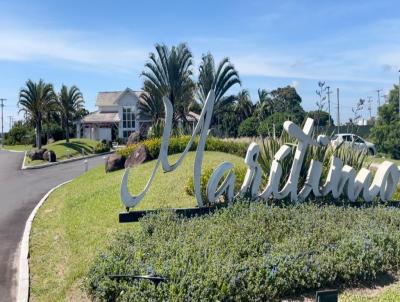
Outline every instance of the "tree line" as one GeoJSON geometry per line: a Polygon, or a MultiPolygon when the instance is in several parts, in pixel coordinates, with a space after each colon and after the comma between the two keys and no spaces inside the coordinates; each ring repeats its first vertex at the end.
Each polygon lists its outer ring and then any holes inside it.
{"type": "MultiPolygon", "coordinates": [[[[66,141],[69,143],[72,121],[89,113],[84,108],[84,101],[83,96],[78,87],[74,85],[68,88],[66,85],[62,85],[60,90],[57,94],[52,84],[47,83],[42,80],[35,82],[29,79],[19,93],[19,99],[18,103],[19,111],[24,113],[25,125],[29,127],[33,126],[35,129],[35,144],[37,148],[41,148],[42,144],[42,134],[43,126],[48,128],[61,126],[65,134],[66,141]]],[[[24,126],[21,122],[15,126],[20,128],[24,126]]],[[[21,130],[24,134],[26,131],[21,130]]]]}

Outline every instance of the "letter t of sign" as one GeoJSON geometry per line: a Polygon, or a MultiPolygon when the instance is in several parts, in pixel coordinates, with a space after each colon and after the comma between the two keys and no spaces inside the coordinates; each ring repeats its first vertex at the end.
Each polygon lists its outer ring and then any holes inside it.
{"type": "Polygon", "coordinates": [[[302,129],[292,122],[288,121],[284,122],[284,128],[290,136],[297,138],[298,142],[288,181],[280,193],[281,193],[282,198],[290,193],[292,201],[298,201],[298,182],[305,154],[309,145],[317,145],[317,142],[314,141],[311,136],[313,129],[313,119],[308,118],[305,123],[304,127],[302,129]]]}

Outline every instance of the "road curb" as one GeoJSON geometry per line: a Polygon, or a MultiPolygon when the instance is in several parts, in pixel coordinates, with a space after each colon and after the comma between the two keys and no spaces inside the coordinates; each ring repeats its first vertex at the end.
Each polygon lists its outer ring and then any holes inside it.
{"type": "Polygon", "coordinates": [[[29,301],[29,246],[30,233],[33,221],[37,212],[44,202],[49,196],[52,192],[64,185],[72,181],[73,180],[69,180],[58,185],[48,191],[35,207],[32,211],[26,222],[21,242],[20,243],[20,252],[18,264],[17,293],[17,301],[29,301]]]}
{"type": "Polygon", "coordinates": [[[61,164],[72,162],[85,159],[92,158],[94,157],[108,155],[113,153],[116,151],[110,151],[108,152],[88,155],[86,156],[73,158],[55,162],[37,165],[29,166],[25,165],[25,161],[27,152],[25,152],[25,154],[21,169],[22,170],[39,169],[48,167],[61,164]]]}

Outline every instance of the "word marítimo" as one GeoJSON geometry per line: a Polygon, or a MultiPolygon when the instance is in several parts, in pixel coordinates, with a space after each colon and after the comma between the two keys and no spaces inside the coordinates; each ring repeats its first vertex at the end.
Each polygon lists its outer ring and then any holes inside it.
{"type": "Polygon", "coordinates": [[[165,111],[165,123],[159,156],[152,173],[143,191],[137,195],[131,195],[128,190],[129,167],[124,173],[120,192],[122,200],[127,209],[134,207],[141,201],[150,187],[156,172],[160,165],[165,173],[173,171],[178,167],[189,151],[197,135],[199,135],[199,139],[194,162],[194,192],[199,207],[217,202],[223,194],[230,203],[235,196],[242,196],[249,193],[251,198],[265,200],[290,198],[293,202],[306,200],[311,191],[315,197],[328,196],[330,193],[335,200],[343,194],[351,201],[361,198],[368,203],[377,197],[383,201],[389,201],[396,189],[400,176],[400,172],[394,163],[386,161],[379,165],[374,177],[369,169],[363,168],[357,173],[353,167],[346,165],[337,157],[332,156],[329,171],[325,183],[320,185],[323,168],[323,164],[317,160],[311,160],[304,186],[299,190],[299,178],[305,155],[309,146],[325,146],[329,144],[329,138],[324,135],[319,135],[315,141],[312,136],[314,120],[308,117],[302,129],[291,121],[284,122],[284,129],[290,136],[298,141],[288,179],[281,189],[279,186],[282,175],[282,168],[280,162],[291,154],[291,146],[283,145],[275,155],[269,173],[267,185],[261,189],[262,170],[258,162],[259,152],[259,146],[253,142],[248,148],[245,160],[247,170],[244,181],[239,192],[234,192],[235,176],[232,163],[226,162],[221,163],[213,172],[208,182],[206,190],[206,201],[202,199],[200,182],[202,164],[206,140],[208,133],[213,110],[215,97],[214,92],[210,91],[190,140],[183,152],[175,163],[170,164],[168,160],[168,149],[172,126],[173,108],[171,103],[165,96],[163,100],[165,111]]]}

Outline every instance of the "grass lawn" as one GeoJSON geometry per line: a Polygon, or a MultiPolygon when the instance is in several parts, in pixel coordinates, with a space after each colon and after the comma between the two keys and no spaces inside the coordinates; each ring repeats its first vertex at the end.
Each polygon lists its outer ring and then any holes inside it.
{"type": "MultiPolygon", "coordinates": [[[[102,165],[77,178],[72,182],[55,191],[44,204],[34,220],[31,234],[30,249],[31,301],[89,301],[82,289],[82,282],[95,256],[106,248],[113,238],[116,232],[128,228],[138,228],[138,223],[118,224],[118,214],[125,209],[118,195],[123,171],[106,174],[102,165]]],[[[190,152],[182,165],[176,171],[166,174],[161,171],[157,173],[153,184],[138,209],[160,208],[167,207],[186,207],[195,205],[195,198],[184,193],[186,182],[193,172],[194,152],[190,152]]],[[[341,301],[400,301],[400,283],[395,283],[378,290],[349,290],[341,294],[341,301]]],[[[151,172],[155,162],[151,161],[131,170],[130,181],[130,189],[132,193],[138,193],[145,185],[151,172]]],[[[203,169],[214,168],[223,161],[229,161],[236,165],[244,165],[242,158],[220,152],[206,152],[203,164],[203,169]]],[[[169,160],[175,161],[179,155],[172,155],[169,160]]]]}
{"type": "Polygon", "coordinates": [[[7,150],[16,151],[28,151],[32,149],[32,146],[30,145],[4,145],[3,148],[7,150]]]}
{"type": "MultiPolygon", "coordinates": [[[[112,239],[115,232],[124,228],[137,227],[136,223],[122,225],[118,223],[118,214],[125,209],[118,195],[123,171],[105,174],[103,164],[74,180],[53,193],[39,211],[34,221],[31,235],[30,248],[31,301],[58,301],[63,300],[74,301],[86,299],[80,287],[84,276],[96,254],[105,249],[112,239]]],[[[145,198],[138,208],[186,207],[195,205],[195,198],[184,193],[186,182],[193,172],[194,152],[190,152],[180,167],[176,171],[166,174],[159,170],[150,189],[145,198]]],[[[154,165],[154,161],[144,164],[132,170],[130,177],[130,188],[132,193],[137,193],[144,187],[154,165]]],[[[203,168],[214,167],[224,161],[229,161],[236,165],[244,165],[243,158],[223,153],[213,152],[205,152],[203,168]]],[[[170,160],[176,160],[179,156],[173,155],[170,160]]]]}
{"type": "Polygon", "coordinates": [[[396,160],[391,158],[388,156],[377,156],[375,157],[370,157],[371,162],[373,162],[379,164],[386,160],[386,161],[390,161],[400,166],[400,160],[396,160]]]}
{"type": "MultiPolygon", "coordinates": [[[[64,140],[57,141],[51,144],[45,145],[41,148],[45,148],[53,151],[56,153],[57,161],[64,160],[69,158],[81,156],[83,151],[84,155],[92,154],[94,148],[98,141],[87,139],[70,139],[70,142],[68,143],[64,140]]],[[[35,165],[44,163],[46,161],[38,160],[32,161],[28,158],[26,158],[26,165],[35,165]]],[[[31,146],[27,151],[32,149],[31,146]]]]}

